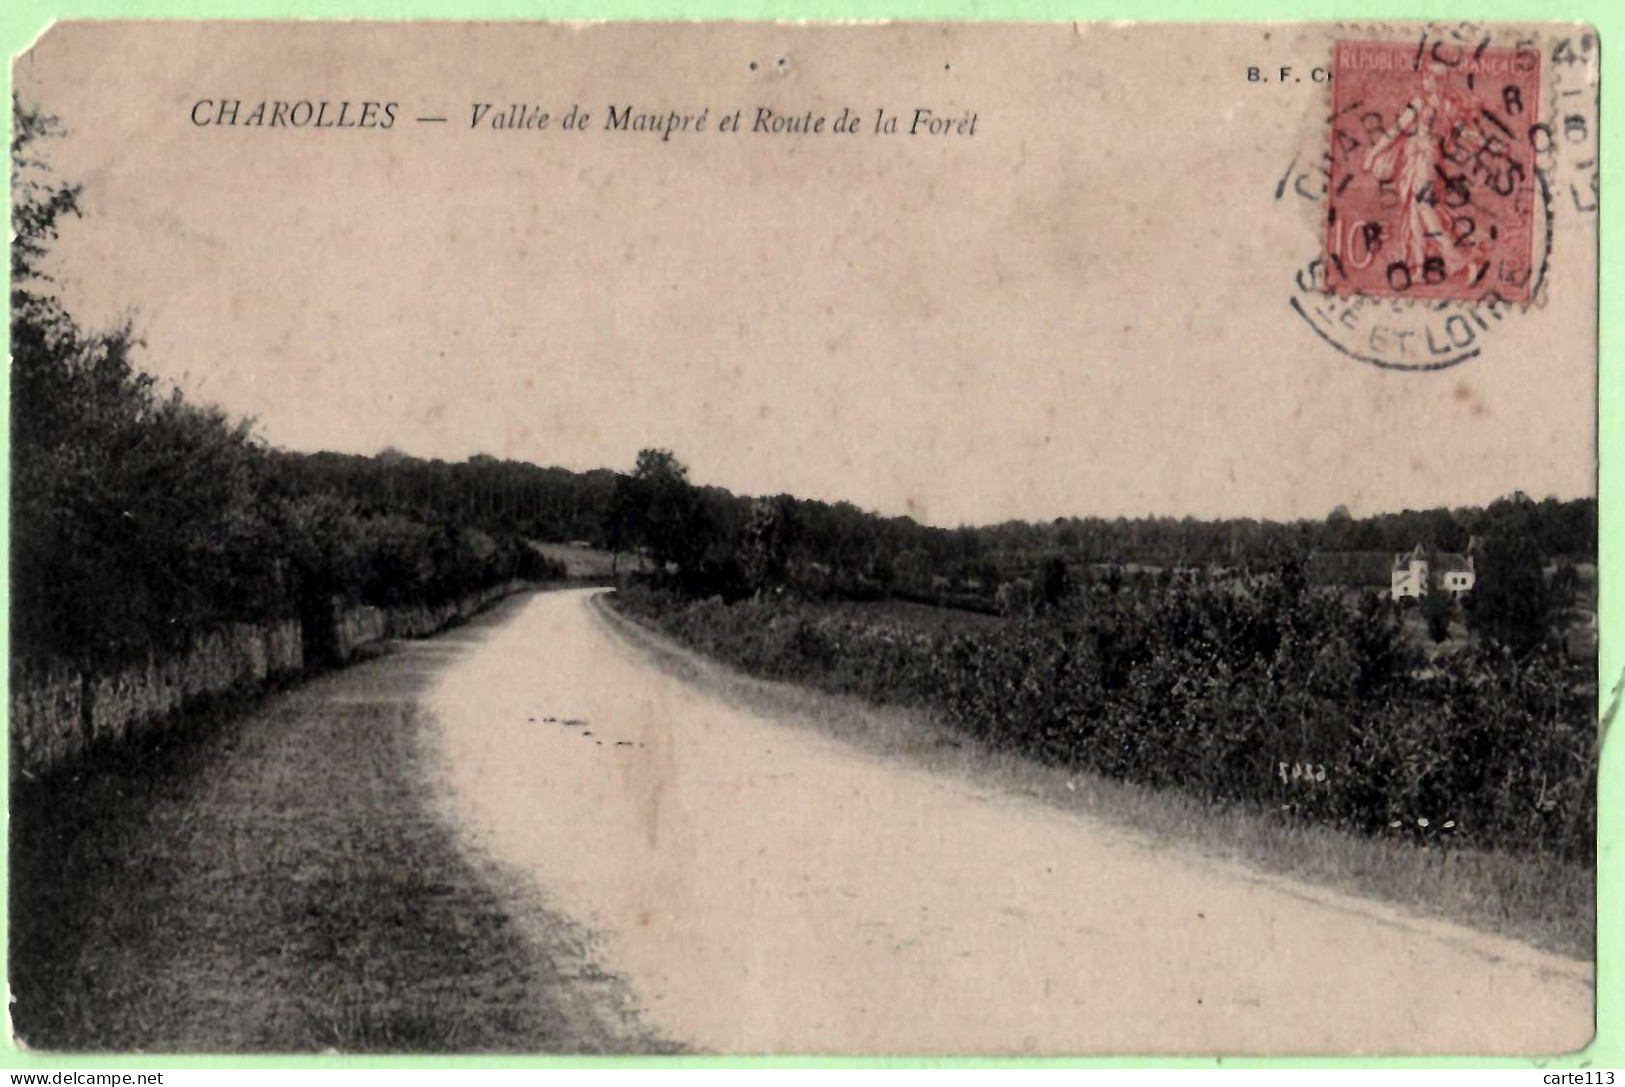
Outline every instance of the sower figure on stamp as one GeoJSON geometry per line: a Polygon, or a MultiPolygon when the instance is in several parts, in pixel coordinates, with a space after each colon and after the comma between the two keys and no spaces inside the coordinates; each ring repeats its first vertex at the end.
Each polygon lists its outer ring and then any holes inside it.
{"type": "MultiPolygon", "coordinates": [[[[1436,69],[1430,64],[1423,67],[1421,93],[1409,101],[1394,123],[1365,154],[1362,165],[1381,183],[1396,186],[1398,202],[1398,245],[1413,276],[1427,282],[1442,282],[1465,268],[1467,285],[1475,285],[1486,275],[1489,262],[1478,244],[1466,244],[1474,231],[1473,219],[1452,214],[1451,207],[1468,204],[1465,177],[1451,178],[1442,166],[1444,141],[1484,143],[1483,139],[1467,122],[1473,106],[1443,86],[1436,69]]],[[[1470,155],[1479,149],[1464,147],[1470,155]]]]}

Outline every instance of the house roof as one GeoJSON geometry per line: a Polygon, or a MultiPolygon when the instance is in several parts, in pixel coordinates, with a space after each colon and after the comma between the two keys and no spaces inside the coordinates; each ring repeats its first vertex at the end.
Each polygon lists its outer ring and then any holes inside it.
{"type": "Polygon", "coordinates": [[[1391,585],[1394,556],[1389,552],[1366,551],[1333,551],[1310,554],[1306,573],[1313,584],[1353,587],[1387,587],[1391,585]]]}
{"type": "Polygon", "coordinates": [[[1351,587],[1387,587],[1391,585],[1394,572],[1404,570],[1412,560],[1430,562],[1428,572],[1431,579],[1447,573],[1473,572],[1474,567],[1469,556],[1453,552],[1438,552],[1430,555],[1419,546],[1408,552],[1346,551],[1315,552],[1309,556],[1307,571],[1310,581],[1315,584],[1351,587]]]}
{"type": "Polygon", "coordinates": [[[1470,560],[1462,554],[1447,552],[1438,552],[1434,558],[1432,565],[1432,573],[1439,574],[1457,572],[1471,572],[1474,568],[1470,560]]]}

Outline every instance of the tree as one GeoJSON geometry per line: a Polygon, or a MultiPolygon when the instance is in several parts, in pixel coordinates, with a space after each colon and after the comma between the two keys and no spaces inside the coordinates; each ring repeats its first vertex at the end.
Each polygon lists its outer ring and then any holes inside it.
{"type": "Polygon", "coordinates": [[[1451,592],[1441,586],[1434,586],[1422,600],[1422,611],[1430,638],[1436,643],[1443,643],[1448,639],[1454,601],[1451,592]]]}
{"type": "Polygon", "coordinates": [[[1566,558],[1558,562],[1549,585],[1553,606],[1566,609],[1574,607],[1578,598],[1581,582],[1578,570],[1574,562],[1566,558]]]}
{"type": "Polygon", "coordinates": [[[709,547],[712,523],[697,488],[688,481],[686,468],[669,449],[647,448],[639,452],[633,474],[618,478],[611,521],[627,540],[643,548],[653,563],[657,577],[664,578],[670,573],[667,566],[675,566],[680,573],[691,574],[698,569],[709,547]]]}
{"type": "Polygon", "coordinates": [[[1031,582],[1024,578],[1000,584],[995,595],[995,604],[1001,614],[1007,617],[1019,617],[1026,616],[1032,608],[1033,587],[1031,582]]]}
{"type": "Polygon", "coordinates": [[[1469,625],[1475,632],[1508,648],[1520,655],[1526,654],[1545,639],[1555,605],[1543,574],[1543,558],[1535,540],[1527,534],[1502,532],[1484,538],[1475,565],[1477,575],[1474,587],[1464,602],[1469,625]]]}
{"type": "Polygon", "coordinates": [[[1462,553],[1468,547],[1470,540],[1468,533],[1455,519],[1449,510],[1442,508],[1431,512],[1431,538],[1434,545],[1441,551],[1462,553]]]}
{"type": "Polygon", "coordinates": [[[771,498],[757,499],[752,504],[743,532],[742,559],[746,581],[751,592],[758,595],[783,586],[788,580],[791,560],[800,542],[803,529],[793,497],[784,494],[771,498]]]}
{"type": "Polygon", "coordinates": [[[914,546],[902,551],[895,563],[896,582],[903,590],[918,594],[930,589],[931,567],[931,558],[922,547],[914,546]]]}
{"type": "Polygon", "coordinates": [[[1349,549],[1353,525],[1353,520],[1347,506],[1339,503],[1328,516],[1321,533],[1321,544],[1326,550],[1337,551],[1349,549]]]}
{"type": "Polygon", "coordinates": [[[1072,594],[1072,581],[1069,568],[1064,558],[1058,555],[1053,555],[1045,559],[1040,569],[1037,590],[1037,606],[1042,609],[1052,609],[1058,607],[1072,594]]]}
{"type": "Polygon", "coordinates": [[[14,93],[12,102],[11,177],[12,224],[14,236],[11,248],[11,278],[13,297],[13,318],[17,316],[19,292],[26,299],[35,299],[39,296],[28,292],[29,285],[38,286],[50,280],[40,267],[50,243],[58,238],[58,223],[64,215],[81,215],[78,202],[81,186],[64,184],[50,179],[48,164],[35,148],[39,140],[61,136],[63,131],[57,118],[39,110],[26,108],[14,93]]]}
{"type": "Polygon", "coordinates": [[[79,187],[42,179],[49,171],[34,142],[61,133],[54,120],[13,100],[12,195],[17,238],[12,255],[13,612],[19,649],[24,653],[113,660],[177,638],[199,625],[267,614],[278,606],[281,568],[263,546],[267,530],[262,492],[264,458],[247,421],[233,422],[221,410],[188,404],[177,390],[160,396],[154,379],[135,366],[136,338],[127,324],[102,333],[85,332],[52,295],[42,264],[64,215],[78,213],[79,187]]]}

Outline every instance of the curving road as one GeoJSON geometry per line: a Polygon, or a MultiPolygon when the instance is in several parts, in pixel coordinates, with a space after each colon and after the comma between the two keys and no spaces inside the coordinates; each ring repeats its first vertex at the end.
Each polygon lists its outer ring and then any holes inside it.
{"type": "Polygon", "coordinates": [[[1154,846],[1100,823],[855,751],[822,735],[730,705],[665,671],[598,613],[589,591],[536,594],[441,674],[427,699],[437,722],[443,796],[469,843],[520,874],[548,903],[595,933],[595,959],[628,982],[650,1026],[701,1051],[814,1053],[1480,1053],[1560,1051],[1581,1047],[1592,1034],[1591,967],[1466,929],[1409,918],[1387,908],[1154,846]]]}

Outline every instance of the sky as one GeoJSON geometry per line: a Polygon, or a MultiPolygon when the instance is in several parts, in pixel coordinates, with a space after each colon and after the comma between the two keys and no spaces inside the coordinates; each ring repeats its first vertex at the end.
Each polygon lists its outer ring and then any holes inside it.
{"type": "Polygon", "coordinates": [[[59,116],[69,135],[45,148],[58,175],[84,184],[84,217],[65,226],[52,263],[69,309],[94,325],[131,315],[145,342],[140,364],[195,397],[256,418],[258,432],[276,446],[461,459],[477,452],[569,468],[630,468],[640,447],[673,448],[697,480],[744,493],[792,492],[946,525],[1077,515],[1305,516],[1482,503],[1515,490],[1567,498],[1594,492],[1596,287],[1592,222],[1558,216],[1546,304],[1498,323],[1479,358],[1435,374],[1387,372],[1332,350],[1290,310],[1294,274],[1319,251],[1323,205],[1275,194],[1284,171],[1325,148],[1326,89],[1313,83],[1249,84],[1246,67],[1307,69],[1331,55],[1325,29],[1040,27],[803,29],[790,26],[592,28],[474,25],[66,24],[48,33],[14,68],[20,94],[59,116]],[[192,107],[221,99],[396,101],[397,124],[385,132],[195,126],[192,107]],[[891,112],[977,119],[974,136],[719,134],[716,119],[740,108],[747,128],[759,106],[788,115],[891,112]],[[606,106],[710,113],[707,133],[604,132],[606,106]],[[544,132],[470,127],[474,102],[545,108],[553,118],[544,132]],[[590,111],[586,132],[559,127],[572,104],[590,111]]]}

